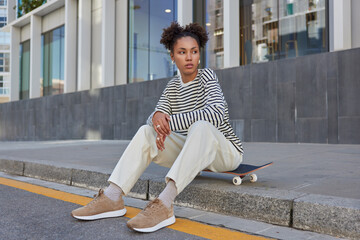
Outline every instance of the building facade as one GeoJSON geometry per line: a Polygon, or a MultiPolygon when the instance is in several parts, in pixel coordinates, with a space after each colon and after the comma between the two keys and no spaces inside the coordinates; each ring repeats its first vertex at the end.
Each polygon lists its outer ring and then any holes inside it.
{"type": "Polygon", "coordinates": [[[0,140],[119,139],[131,139],[153,110],[167,82],[178,71],[170,61],[169,54],[159,42],[162,30],[175,20],[183,25],[192,22],[198,22],[208,29],[210,39],[201,56],[201,67],[212,67],[217,74],[229,107],[230,121],[236,134],[245,142],[294,142],[360,144],[360,107],[359,82],[360,42],[359,29],[356,24],[359,20],[360,0],[248,0],[235,1],[199,0],[116,0],[49,0],[29,13],[20,13],[16,10],[18,1],[10,0],[8,4],[8,24],[1,29],[11,33],[11,55],[10,60],[11,82],[11,102],[0,104],[0,140]]]}
{"type": "MultiPolygon", "coordinates": [[[[177,73],[176,68],[171,62],[168,52],[159,42],[162,30],[174,20],[183,25],[192,22],[197,22],[203,25],[209,33],[210,39],[201,56],[201,67],[210,67],[214,69],[220,69],[326,52],[330,52],[360,47],[360,29],[355,25],[360,21],[360,17],[357,13],[360,9],[359,0],[242,0],[238,1],[226,0],[158,0],[154,1],[138,0],[50,0],[31,12],[20,16],[17,9],[18,0],[7,0],[8,24],[2,30],[11,34],[10,68],[11,72],[11,101],[79,91],[157,79],[170,77],[177,73]]],[[[9,79],[1,81],[2,87],[9,83],[9,79]]],[[[2,58],[0,52],[0,71],[2,58]]],[[[6,56],[2,62],[6,63],[6,56]]]]}

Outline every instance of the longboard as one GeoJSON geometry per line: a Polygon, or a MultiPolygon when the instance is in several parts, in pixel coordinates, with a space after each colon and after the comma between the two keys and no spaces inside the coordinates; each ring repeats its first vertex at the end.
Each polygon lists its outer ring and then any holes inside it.
{"type": "MultiPolygon", "coordinates": [[[[265,168],[273,164],[273,162],[271,162],[260,166],[245,164],[240,164],[240,166],[236,169],[232,171],[228,171],[222,172],[221,173],[236,175],[233,179],[233,184],[235,185],[239,185],[242,183],[242,179],[247,176],[250,175],[250,182],[256,182],[257,180],[257,175],[252,173],[254,172],[261,169],[265,168]]],[[[203,171],[211,172],[213,172],[209,170],[205,170],[203,171]]]]}

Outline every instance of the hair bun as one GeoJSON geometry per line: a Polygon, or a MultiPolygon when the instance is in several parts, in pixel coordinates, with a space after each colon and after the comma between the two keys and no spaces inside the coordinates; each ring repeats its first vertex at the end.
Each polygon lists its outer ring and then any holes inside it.
{"type": "Polygon", "coordinates": [[[168,50],[173,51],[173,47],[175,43],[179,38],[187,36],[191,36],[195,38],[198,43],[200,48],[204,47],[206,43],[208,40],[208,34],[204,28],[200,25],[197,23],[191,23],[185,26],[185,28],[180,26],[177,22],[172,22],[170,26],[168,28],[164,28],[163,31],[161,38],[160,43],[164,45],[168,50]]]}
{"type": "Polygon", "coordinates": [[[208,40],[208,34],[206,31],[200,24],[196,23],[191,23],[187,25],[186,26],[184,30],[186,32],[187,32],[191,33],[195,35],[199,38],[199,42],[200,48],[204,47],[206,43],[208,40]]]}

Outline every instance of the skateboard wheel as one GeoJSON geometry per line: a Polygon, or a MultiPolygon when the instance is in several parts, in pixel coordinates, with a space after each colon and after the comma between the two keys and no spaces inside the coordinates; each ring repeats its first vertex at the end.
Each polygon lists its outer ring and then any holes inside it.
{"type": "Polygon", "coordinates": [[[236,185],[240,185],[242,183],[242,179],[238,176],[237,176],[233,178],[233,184],[236,185]]]}
{"type": "Polygon", "coordinates": [[[256,182],[257,180],[257,175],[255,174],[251,174],[250,177],[250,182],[256,182]]]}

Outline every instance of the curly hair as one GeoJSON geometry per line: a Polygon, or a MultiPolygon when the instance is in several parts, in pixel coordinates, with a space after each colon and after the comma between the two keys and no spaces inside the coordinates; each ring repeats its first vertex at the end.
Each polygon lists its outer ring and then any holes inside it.
{"type": "Polygon", "coordinates": [[[206,43],[208,40],[208,34],[204,28],[197,23],[191,23],[187,25],[184,27],[180,26],[177,22],[172,22],[170,26],[168,28],[164,28],[163,31],[160,42],[162,44],[169,50],[173,53],[173,49],[174,45],[179,38],[190,36],[196,40],[200,48],[204,47],[206,43]]]}

